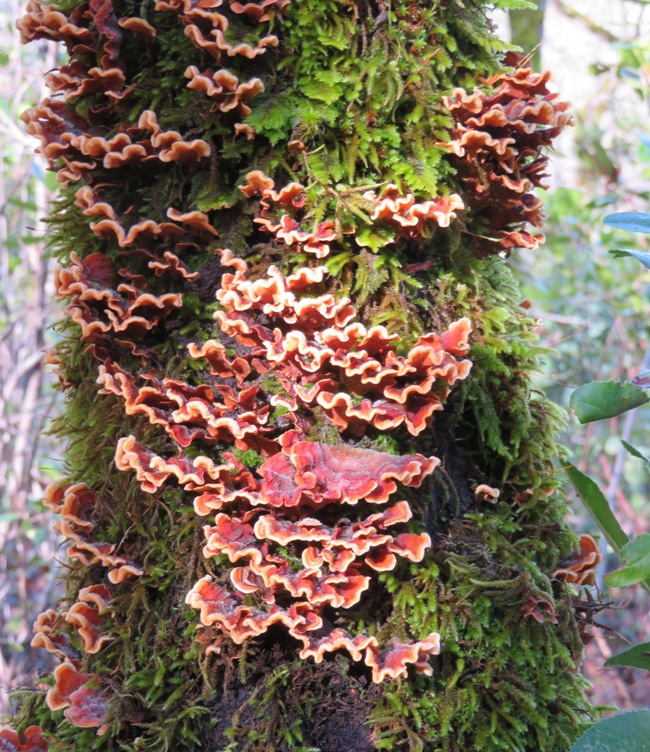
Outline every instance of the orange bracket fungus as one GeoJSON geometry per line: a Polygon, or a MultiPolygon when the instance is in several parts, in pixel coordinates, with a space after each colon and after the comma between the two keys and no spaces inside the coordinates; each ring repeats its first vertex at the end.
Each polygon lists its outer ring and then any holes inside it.
{"type": "Polygon", "coordinates": [[[43,737],[43,732],[40,726],[29,726],[22,735],[22,739],[14,730],[5,725],[0,725],[0,752],[47,752],[49,746],[47,742],[43,737]]]}
{"type": "MultiPolygon", "coordinates": [[[[116,545],[111,543],[95,542],[90,536],[96,525],[87,517],[92,517],[92,512],[97,503],[97,495],[83,483],[76,484],[54,483],[48,488],[45,503],[53,512],[61,514],[61,518],[54,524],[54,528],[73,544],[66,549],[68,557],[79,561],[85,566],[99,564],[110,569],[108,576],[109,581],[115,584],[122,581],[126,577],[142,575],[142,570],[137,567],[127,558],[115,554],[116,545]]],[[[86,589],[86,593],[108,593],[100,584],[98,590],[86,589]]],[[[99,606],[96,595],[90,597],[90,601],[99,606]]],[[[102,610],[106,607],[104,603],[102,610]]]]}
{"type": "Polygon", "coordinates": [[[108,689],[98,687],[98,678],[93,674],[79,672],[72,663],[64,662],[54,670],[55,685],[48,691],[46,699],[47,705],[52,711],[64,709],[64,715],[69,722],[80,728],[98,728],[97,734],[101,736],[106,731],[108,727],[105,721],[108,710],[107,703],[109,695],[108,689]]]}
{"type": "MultiPolygon", "coordinates": [[[[486,255],[518,247],[536,249],[543,240],[543,234],[532,234],[526,227],[540,228],[543,222],[542,203],[532,192],[535,187],[545,187],[546,169],[549,157],[542,152],[572,120],[567,102],[557,102],[557,95],[547,88],[551,73],[533,73],[532,68],[519,67],[512,73],[499,73],[484,81],[493,93],[477,89],[471,94],[458,87],[444,101],[454,120],[451,140],[447,146],[455,157],[453,161],[465,188],[465,200],[485,223],[483,236],[474,238],[477,254],[486,255]]],[[[518,66],[517,57],[511,54],[508,62],[518,66]]]]}
{"type": "MultiPolygon", "coordinates": [[[[421,334],[407,356],[396,355],[396,338],[381,325],[368,329],[355,320],[358,314],[348,299],[315,292],[328,275],[326,267],[302,267],[287,276],[271,265],[266,275],[250,280],[247,264],[227,250],[219,251],[222,264],[235,270],[224,274],[215,296],[223,308],[214,315],[223,334],[239,343],[238,356],[232,359],[218,341],[188,345],[190,357],[208,361],[213,382],[195,387],[144,373],[140,387],[135,377],[108,358],[98,369],[101,392],[122,398],[127,415],[141,415],[154,426],[160,425],[177,446],[177,456],[164,457],[151,452],[133,437],[121,438],[116,455],[117,468],[135,471],[144,492],[153,493],[171,479],[195,495],[195,510],[203,516],[219,512],[205,528],[205,558],[226,555],[232,564],[228,583],[218,584],[205,576],[188,594],[187,603],[200,610],[203,627],[217,626],[237,643],[264,633],[272,624],[281,623],[303,644],[302,657],[315,656],[343,647],[360,656],[351,634],[330,641],[323,619],[323,608],[347,609],[357,604],[370,585],[372,573],[393,570],[399,558],[420,562],[431,543],[428,533],[388,533],[385,528],[407,522],[413,516],[407,501],[401,501],[382,512],[354,521],[344,509],[364,504],[385,504],[400,485],[418,487],[440,462],[434,457],[396,455],[344,445],[326,445],[305,436],[318,409],[340,430],[359,436],[372,427],[384,431],[404,426],[413,436],[423,431],[455,383],[469,374],[468,343],[470,320],[461,318],[441,334],[421,334]],[[240,450],[258,449],[266,459],[255,474],[246,470],[230,452],[222,454],[226,464],[218,465],[207,455],[188,457],[183,450],[195,443],[206,445],[230,444],[240,450]],[[287,394],[272,397],[270,406],[259,402],[258,378],[274,371],[287,394]],[[285,429],[271,419],[271,407],[283,406],[285,429]],[[255,606],[245,603],[244,596],[261,601],[255,606]],[[302,569],[295,569],[294,558],[302,563],[302,569]],[[279,552],[290,548],[290,557],[279,552]]],[[[304,188],[296,183],[276,192],[270,180],[260,172],[248,174],[245,195],[262,194],[263,214],[272,206],[300,210],[304,188]]],[[[321,227],[315,234],[295,229],[283,236],[280,225],[264,224],[283,241],[322,258],[330,253],[326,241],[335,239],[321,227]]],[[[365,659],[376,681],[404,674],[406,663],[422,664],[420,650],[395,649],[397,668],[380,668],[382,653],[376,643],[365,659]]],[[[415,207],[411,200],[398,208],[402,216],[415,207]]],[[[435,216],[430,206],[415,217],[435,216]]]]}
{"type": "Polygon", "coordinates": [[[579,537],[579,551],[552,574],[554,577],[579,587],[583,585],[588,586],[594,586],[597,572],[602,560],[602,555],[599,547],[595,540],[589,535],[584,534],[579,537]]]}

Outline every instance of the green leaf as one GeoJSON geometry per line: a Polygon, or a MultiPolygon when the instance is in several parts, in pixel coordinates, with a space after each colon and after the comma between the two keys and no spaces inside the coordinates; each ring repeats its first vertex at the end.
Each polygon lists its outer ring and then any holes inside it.
{"type": "Polygon", "coordinates": [[[392,230],[385,228],[381,228],[374,226],[365,226],[358,230],[356,234],[356,241],[359,246],[368,248],[375,253],[383,247],[393,242],[395,237],[392,230]]]}
{"type": "Polygon", "coordinates": [[[502,9],[529,9],[533,10],[537,8],[537,3],[526,0],[499,0],[499,2],[493,5],[502,9]]]}
{"type": "Polygon", "coordinates": [[[650,642],[646,642],[635,645],[630,648],[612,656],[605,661],[605,666],[627,666],[650,671],[650,642]]]}
{"type": "Polygon", "coordinates": [[[647,555],[650,551],[650,532],[636,537],[627,543],[621,550],[620,554],[622,559],[629,563],[637,563],[647,555]]]}
{"type": "Polygon", "coordinates": [[[595,482],[572,465],[566,469],[567,475],[590,514],[614,550],[618,554],[629,541],[627,536],[620,526],[610,508],[606,498],[595,482]]]}
{"type": "Polygon", "coordinates": [[[605,576],[605,580],[610,587],[623,587],[645,581],[650,585],[650,534],[644,534],[637,537],[622,548],[620,552],[620,558],[625,562],[624,566],[605,576]]]}
{"type": "Polygon", "coordinates": [[[650,269],[650,253],[648,253],[630,249],[616,249],[609,251],[615,258],[625,257],[633,257],[643,264],[645,267],[650,269]]]}
{"type": "Polygon", "coordinates": [[[56,177],[56,172],[49,172],[49,171],[45,173],[43,180],[48,191],[52,193],[56,193],[59,189],[60,185],[56,177]]]}
{"type": "Polygon", "coordinates": [[[633,446],[624,440],[621,439],[621,442],[624,447],[631,455],[635,457],[643,460],[646,464],[646,468],[650,473],[650,459],[644,455],[638,450],[633,446]]]}
{"type": "Polygon", "coordinates": [[[647,463],[650,463],[650,460],[646,457],[638,450],[636,448],[626,441],[621,439],[621,442],[624,447],[631,455],[635,457],[643,460],[647,463]]]}
{"type": "Polygon", "coordinates": [[[604,223],[616,229],[620,229],[640,233],[650,233],[650,214],[638,212],[623,212],[608,215],[603,219],[604,223]]]}
{"type": "Polygon", "coordinates": [[[623,383],[611,381],[605,382],[591,382],[580,387],[573,392],[570,399],[570,407],[574,409],[580,422],[585,423],[613,417],[644,404],[650,401],[647,395],[635,385],[628,382],[623,383]]]}
{"type": "Polygon", "coordinates": [[[647,752],[650,748],[650,710],[644,709],[619,714],[600,721],[593,726],[573,745],[570,752],[647,752]]]}

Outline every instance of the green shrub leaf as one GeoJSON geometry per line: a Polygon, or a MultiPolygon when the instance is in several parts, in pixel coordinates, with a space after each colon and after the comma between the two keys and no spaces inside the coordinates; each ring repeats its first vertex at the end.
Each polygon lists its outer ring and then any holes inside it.
{"type": "Polygon", "coordinates": [[[604,223],[616,229],[620,229],[640,233],[650,233],[650,214],[638,212],[623,212],[608,215],[603,219],[604,223]]]}
{"type": "Polygon", "coordinates": [[[606,498],[596,483],[590,478],[573,466],[569,466],[566,470],[569,479],[594,520],[614,550],[618,554],[628,542],[628,537],[622,529],[611,510],[606,498]]]}
{"type": "Polygon", "coordinates": [[[570,405],[575,411],[579,421],[583,423],[614,417],[648,402],[649,398],[642,390],[629,382],[623,383],[611,381],[605,382],[591,382],[580,387],[573,392],[570,399],[570,405]]]}
{"type": "Polygon", "coordinates": [[[605,580],[610,587],[623,587],[646,581],[650,582],[650,534],[645,534],[637,537],[622,548],[620,552],[620,558],[625,562],[624,566],[605,576],[605,580]]]}
{"type": "Polygon", "coordinates": [[[627,666],[650,671],[650,642],[646,642],[635,645],[628,649],[612,656],[605,661],[605,666],[627,666]]]}
{"type": "Polygon", "coordinates": [[[632,445],[628,442],[622,439],[621,438],[621,442],[624,447],[631,455],[635,457],[643,460],[647,463],[650,463],[650,460],[637,449],[632,445]]]}
{"type": "Polygon", "coordinates": [[[646,267],[650,269],[650,253],[629,249],[615,249],[610,251],[610,254],[617,258],[629,256],[629,257],[633,257],[643,264],[646,267]]]}
{"type": "Polygon", "coordinates": [[[619,714],[600,721],[593,726],[575,743],[570,752],[647,752],[650,748],[650,710],[644,709],[619,714]]]}

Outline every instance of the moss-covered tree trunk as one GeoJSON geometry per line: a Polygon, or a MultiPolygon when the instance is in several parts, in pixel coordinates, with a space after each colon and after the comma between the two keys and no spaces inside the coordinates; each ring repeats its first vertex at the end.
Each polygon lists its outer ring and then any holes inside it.
{"type": "Polygon", "coordinates": [[[66,452],[68,477],[51,488],[46,501],[68,541],[67,598],[38,619],[35,641],[61,660],[46,690],[27,695],[16,724],[25,741],[4,728],[2,750],[322,750],[565,751],[591,717],[578,667],[584,618],[576,592],[562,580],[585,565],[563,520],[565,504],[552,467],[562,415],[530,386],[540,350],[506,258],[511,251],[530,253],[539,243],[540,203],[531,193],[544,176],[544,150],[570,117],[547,91],[547,80],[502,54],[490,33],[484,0],[261,0],[244,4],[233,0],[62,0],[56,8],[31,0],[20,26],[25,41],[44,38],[65,42],[71,59],[47,77],[53,94],[25,117],[62,184],[61,198],[52,213],[50,242],[61,263],[56,290],[68,308],[55,361],[68,396],[67,414],[56,423],[66,452]]]}

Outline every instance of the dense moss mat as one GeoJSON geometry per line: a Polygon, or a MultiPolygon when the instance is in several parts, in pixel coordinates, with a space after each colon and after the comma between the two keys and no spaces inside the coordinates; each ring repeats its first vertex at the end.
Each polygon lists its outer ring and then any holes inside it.
{"type": "MultiPolygon", "coordinates": [[[[531,386],[531,374],[544,358],[505,258],[475,259],[469,249],[470,205],[463,221],[415,242],[391,243],[368,222],[362,192],[392,182],[422,199],[459,189],[446,146],[451,120],[441,101],[457,85],[469,89],[501,67],[503,47],[490,33],[485,2],[393,0],[292,0],[283,15],[273,12],[262,31],[277,35],[280,45],[253,59],[233,56],[226,65],[241,81],[259,75],[266,91],[249,103],[255,139],[232,138],[232,119],[212,112],[204,94],[187,88],[184,70],[191,64],[203,70],[214,62],[185,36],[178,13],[155,10],[152,2],[113,2],[115,17],[142,16],[158,30],[155,44],[124,31],[119,57],[133,90],[106,106],[106,97],[91,92],[69,101],[76,113],[91,120],[100,116],[103,136],[135,123],[145,109],[155,110],[162,128],[207,141],[213,153],[200,169],[156,163],[110,170],[97,166],[92,179],[119,216],[163,222],[168,206],[207,213],[220,238],[190,248],[182,258],[199,280],[148,278],[150,293],[182,292],[184,305],[146,335],[150,366],[164,376],[200,385],[208,370],[185,356],[187,344],[216,337],[214,292],[223,271],[213,250],[228,246],[260,273],[273,262],[285,273],[305,262],[305,254],[279,251],[252,221],[249,205],[238,189],[249,170],[261,169],[280,186],[293,180],[305,185],[309,220],[334,219],[339,236],[327,264],[333,275],[329,291],[350,296],[367,324],[381,324],[400,334],[403,353],[422,331],[439,331],[464,315],[472,319],[472,370],[424,434],[369,432],[360,444],[395,453],[419,452],[439,456],[443,465],[420,489],[403,491],[434,544],[425,559],[379,575],[367,597],[345,615],[345,624],[382,638],[419,639],[435,630],[442,636],[442,653],[432,659],[433,675],[372,684],[367,668],[336,652],[319,664],[298,659],[296,642],[278,627],[238,647],[227,640],[215,654],[196,641],[197,614],[183,600],[199,576],[223,574],[226,558],[203,559],[202,520],[193,512],[191,495],[165,486],[154,494],[143,494],[134,476],[117,471],[113,461],[118,438],[131,433],[154,451],[173,452],[173,443],[142,418],[126,417],[120,399],[97,393],[97,361],[79,340],[80,328],[67,319],[60,326],[60,353],[69,385],[66,413],[53,426],[65,448],[68,478],[87,483],[102,499],[94,513],[98,540],[120,542],[146,574],[116,586],[109,642],[97,655],[84,655],[82,668],[103,678],[113,692],[105,733],[79,729],[46,706],[44,693],[26,693],[16,722],[20,729],[38,723],[47,733],[52,751],[239,752],[373,750],[564,752],[594,718],[579,669],[585,617],[576,594],[551,574],[574,550],[576,539],[565,523],[566,504],[553,463],[563,452],[556,442],[564,416],[531,386]],[[481,482],[501,489],[499,503],[480,502],[472,491],[481,482]],[[347,227],[356,226],[364,247],[346,238],[347,227]]],[[[97,238],[73,198],[79,183],[65,189],[51,217],[51,246],[64,266],[73,251],[83,258],[99,251],[137,274],[139,260],[125,257],[114,238],[97,238]]],[[[73,603],[80,588],[103,580],[104,569],[72,564],[66,572],[67,603],[73,603]]],[[[235,17],[228,32],[231,40],[258,40],[260,32],[244,18],[235,17]]],[[[324,420],[313,428],[312,440],[339,441],[338,431],[324,420]]],[[[125,350],[119,364],[128,371],[142,369],[140,356],[125,350]]],[[[260,465],[260,455],[251,451],[240,456],[252,469],[260,465]]],[[[269,397],[278,389],[270,377],[260,385],[269,397]]],[[[59,8],[69,13],[79,6],[67,0],[59,8]]]]}

